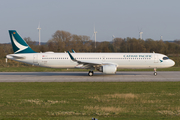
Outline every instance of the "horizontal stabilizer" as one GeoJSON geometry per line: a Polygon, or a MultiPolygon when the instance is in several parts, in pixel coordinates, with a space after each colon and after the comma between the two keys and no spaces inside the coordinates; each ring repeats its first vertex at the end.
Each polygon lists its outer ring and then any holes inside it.
{"type": "Polygon", "coordinates": [[[23,56],[18,56],[10,55],[6,55],[6,58],[11,59],[25,59],[27,57],[23,56]]]}

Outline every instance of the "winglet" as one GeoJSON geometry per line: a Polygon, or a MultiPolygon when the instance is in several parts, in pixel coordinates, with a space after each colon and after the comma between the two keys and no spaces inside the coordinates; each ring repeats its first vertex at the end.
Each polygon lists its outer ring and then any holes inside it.
{"type": "Polygon", "coordinates": [[[75,52],[72,48],[72,52],[75,53],[75,52]]]}
{"type": "Polygon", "coordinates": [[[71,59],[71,60],[76,61],[76,59],[74,59],[74,57],[69,53],[71,52],[67,51],[71,59]]]}

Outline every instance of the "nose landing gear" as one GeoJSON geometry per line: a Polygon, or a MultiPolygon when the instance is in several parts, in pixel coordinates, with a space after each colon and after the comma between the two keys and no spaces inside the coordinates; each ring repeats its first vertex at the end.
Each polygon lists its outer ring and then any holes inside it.
{"type": "Polygon", "coordinates": [[[154,68],[154,76],[156,76],[157,75],[156,68],[154,68]]]}
{"type": "Polygon", "coordinates": [[[88,75],[91,76],[93,76],[94,72],[93,71],[89,71],[88,75]]]}

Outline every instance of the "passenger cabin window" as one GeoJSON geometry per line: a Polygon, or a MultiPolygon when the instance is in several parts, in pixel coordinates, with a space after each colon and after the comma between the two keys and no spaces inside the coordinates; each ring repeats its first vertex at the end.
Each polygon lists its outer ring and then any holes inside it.
{"type": "Polygon", "coordinates": [[[163,61],[164,60],[170,59],[167,57],[163,57],[163,61]]]}

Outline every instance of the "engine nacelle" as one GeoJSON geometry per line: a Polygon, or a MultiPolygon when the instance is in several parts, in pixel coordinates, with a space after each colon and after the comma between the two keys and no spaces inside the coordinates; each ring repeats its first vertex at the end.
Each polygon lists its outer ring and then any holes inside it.
{"type": "Polygon", "coordinates": [[[99,71],[104,73],[107,74],[115,74],[117,70],[117,66],[115,65],[103,65],[105,66],[101,66],[99,70],[99,71]]]}

